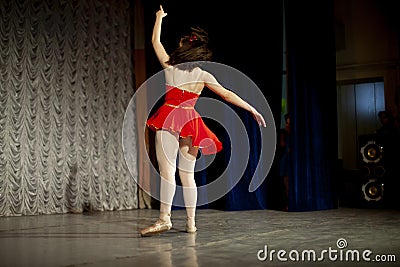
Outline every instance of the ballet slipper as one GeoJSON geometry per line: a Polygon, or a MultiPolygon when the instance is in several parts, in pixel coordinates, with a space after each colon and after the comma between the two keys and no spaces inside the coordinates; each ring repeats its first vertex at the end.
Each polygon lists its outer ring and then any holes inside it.
{"type": "Polygon", "coordinates": [[[145,228],[140,231],[141,236],[144,237],[150,236],[164,232],[169,230],[172,228],[172,224],[171,221],[166,221],[159,219],[154,223],[154,224],[149,227],[145,228]]]}
{"type": "Polygon", "coordinates": [[[197,226],[196,228],[194,219],[190,219],[188,218],[186,222],[186,232],[191,233],[195,233],[197,230],[197,226]]]}

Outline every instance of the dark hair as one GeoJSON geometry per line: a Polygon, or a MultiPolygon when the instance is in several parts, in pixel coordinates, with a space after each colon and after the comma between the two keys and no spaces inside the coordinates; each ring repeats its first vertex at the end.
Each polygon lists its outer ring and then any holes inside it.
{"type": "Polygon", "coordinates": [[[387,112],[382,110],[378,112],[378,117],[381,117],[383,115],[387,115],[387,112]]]}
{"type": "Polygon", "coordinates": [[[173,52],[171,54],[169,59],[166,63],[170,65],[181,65],[177,66],[177,67],[191,70],[196,67],[200,65],[200,61],[209,61],[212,57],[212,53],[208,46],[208,33],[200,27],[192,27],[190,33],[182,37],[180,41],[180,46],[173,52]],[[181,64],[182,63],[187,63],[185,64],[181,64]]]}
{"type": "Polygon", "coordinates": [[[393,118],[392,113],[386,110],[382,110],[378,112],[378,116],[380,120],[381,120],[386,117],[386,120],[387,118],[390,122],[393,118]]]}

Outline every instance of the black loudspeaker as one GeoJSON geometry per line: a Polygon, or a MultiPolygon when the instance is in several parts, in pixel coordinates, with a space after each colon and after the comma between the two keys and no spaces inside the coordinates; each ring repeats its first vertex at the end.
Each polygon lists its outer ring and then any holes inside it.
{"type": "Polygon", "coordinates": [[[385,171],[384,156],[384,147],[379,141],[375,134],[369,134],[365,135],[360,135],[358,140],[359,142],[359,158],[358,162],[361,173],[361,190],[363,195],[366,202],[374,203],[382,201],[384,197],[384,184],[386,169],[385,171]]]}
{"type": "Polygon", "coordinates": [[[369,164],[378,164],[382,161],[383,147],[381,146],[373,140],[369,140],[369,141],[362,145],[360,149],[360,151],[362,158],[363,162],[369,164]]]}
{"type": "Polygon", "coordinates": [[[361,189],[362,189],[363,194],[366,201],[373,201],[377,202],[382,200],[383,196],[384,185],[382,180],[380,179],[373,178],[369,180],[364,182],[361,189]]]}

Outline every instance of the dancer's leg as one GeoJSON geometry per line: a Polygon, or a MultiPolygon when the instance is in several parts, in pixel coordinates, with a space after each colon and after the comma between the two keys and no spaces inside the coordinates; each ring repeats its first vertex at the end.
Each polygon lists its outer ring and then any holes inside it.
{"type": "Polygon", "coordinates": [[[178,137],[170,132],[162,130],[156,131],[156,137],[155,144],[156,154],[159,170],[161,180],[160,187],[160,219],[165,220],[169,220],[170,218],[171,208],[176,188],[175,178],[176,168],[176,162],[179,145],[178,137]]]}
{"type": "Polygon", "coordinates": [[[191,138],[180,139],[179,160],[179,164],[178,166],[179,170],[179,174],[183,188],[183,195],[186,208],[187,215],[186,230],[189,232],[196,232],[195,221],[195,215],[197,203],[197,189],[194,177],[194,171],[198,150],[199,149],[191,146],[191,138]]]}
{"type": "Polygon", "coordinates": [[[168,230],[172,227],[171,218],[171,209],[176,187],[175,178],[176,166],[176,162],[179,145],[178,136],[170,132],[162,130],[158,130],[156,133],[155,144],[156,156],[158,164],[160,176],[160,207],[159,220],[153,225],[141,231],[142,236],[150,235],[168,230]]]}

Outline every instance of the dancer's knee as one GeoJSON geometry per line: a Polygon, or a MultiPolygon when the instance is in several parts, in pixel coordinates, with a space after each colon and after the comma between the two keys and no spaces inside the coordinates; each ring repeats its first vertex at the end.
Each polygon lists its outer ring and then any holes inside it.
{"type": "Polygon", "coordinates": [[[170,182],[176,181],[175,180],[175,169],[174,171],[170,170],[164,170],[160,169],[160,173],[159,171],[161,177],[170,182]]]}
{"type": "Polygon", "coordinates": [[[195,166],[196,162],[196,158],[191,155],[185,154],[180,150],[179,154],[178,165],[179,173],[184,173],[182,172],[189,173],[194,173],[195,166]]]}

